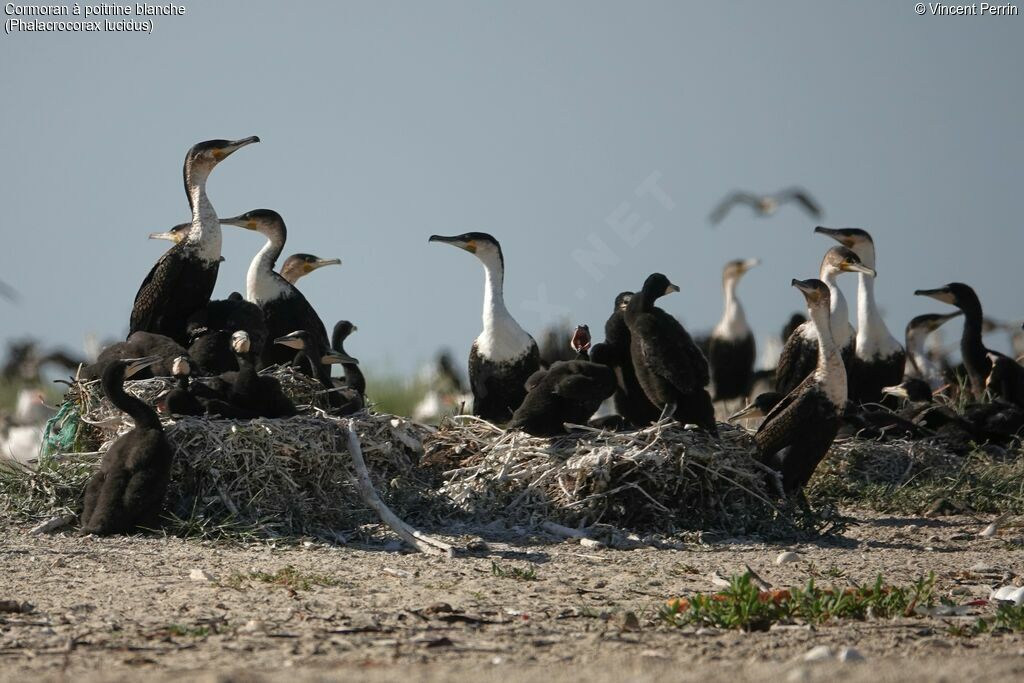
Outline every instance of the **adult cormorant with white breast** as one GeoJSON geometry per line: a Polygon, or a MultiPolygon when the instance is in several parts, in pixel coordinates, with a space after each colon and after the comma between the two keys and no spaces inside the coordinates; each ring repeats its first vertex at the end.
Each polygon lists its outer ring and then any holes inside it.
{"type": "MultiPolygon", "coordinates": [[[[876,403],[883,399],[882,391],[884,387],[896,385],[902,381],[906,357],[904,349],[889,331],[878,310],[874,296],[875,275],[862,272],[858,275],[857,326],[853,357],[850,362],[849,384],[849,399],[857,403],[876,403]]],[[[829,236],[856,253],[863,265],[876,270],[876,253],[872,237],[867,231],[855,228],[832,229],[820,226],[814,232],[829,236]]]]}
{"type": "Polygon", "coordinates": [[[185,188],[192,214],[192,223],[185,238],[170,248],[155,264],[140,287],[135,299],[130,322],[130,333],[144,331],[166,335],[181,344],[187,343],[186,324],[190,315],[207,304],[213,292],[221,259],[221,246],[222,240],[220,223],[206,192],[206,183],[210,173],[217,164],[242,147],[260,141],[254,136],[235,141],[213,140],[200,143],[192,147],[187,154],[183,171],[185,188]]]}
{"type": "MultiPolygon", "coordinates": [[[[854,252],[842,246],[835,246],[827,251],[820,266],[819,277],[830,290],[830,327],[833,341],[848,364],[854,353],[854,333],[849,321],[846,300],[837,284],[838,275],[845,272],[865,273],[873,276],[876,272],[863,264],[854,252]]],[[[776,391],[784,395],[796,388],[817,366],[818,352],[817,329],[811,320],[797,327],[786,341],[776,371],[776,391]]]]}
{"type": "Polygon", "coordinates": [[[710,380],[707,361],[688,333],[676,318],[654,305],[657,299],[667,294],[680,291],[664,274],[654,273],[646,279],[642,289],[632,295],[625,311],[624,318],[631,334],[631,356],[638,381],[652,404],[684,424],[693,423],[712,434],[717,434],[713,407],[710,396],[705,388],[710,380]]]}
{"type": "Polygon", "coordinates": [[[708,350],[708,360],[711,372],[714,400],[728,400],[747,396],[753,379],[756,349],[754,336],[747,322],[743,308],[736,294],[738,283],[745,273],[760,263],[759,259],[737,259],[725,264],[722,277],[725,302],[723,316],[711,334],[708,350]]]}
{"type": "MultiPolygon", "coordinates": [[[[321,353],[329,348],[330,343],[323,322],[301,292],[273,269],[287,239],[287,229],[282,217],[275,211],[267,209],[257,209],[229,219],[222,219],[222,223],[258,232],[268,239],[266,243],[253,259],[247,273],[246,284],[246,300],[259,305],[265,316],[268,340],[276,339],[297,330],[304,330],[310,334],[321,353]]],[[[295,354],[290,352],[287,347],[277,344],[266,343],[263,347],[261,358],[263,366],[275,364],[286,365],[294,359],[295,354]]],[[[299,367],[303,372],[329,383],[330,376],[329,369],[318,362],[312,370],[304,364],[299,367]]]]}
{"type": "Polygon", "coordinates": [[[817,358],[813,372],[771,409],[754,436],[762,462],[781,474],[783,492],[787,496],[796,494],[800,502],[806,504],[802,490],[831,445],[839,429],[841,415],[847,399],[846,371],[839,346],[835,343],[831,331],[831,287],[819,280],[794,280],[791,284],[801,290],[806,300],[811,324],[816,328],[817,358]]]}
{"type": "Polygon", "coordinates": [[[540,354],[536,342],[516,321],[506,308],[503,297],[504,261],[500,244],[493,236],[480,232],[471,232],[455,236],[432,235],[428,241],[452,245],[475,255],[483,264],[485,275],[483,310],[483,330],[472,344],[469,360],[469,379],[474,398],[473,413],[492,422],[506,422],[525,399],[525,381],[540,368],[540,354]]]}

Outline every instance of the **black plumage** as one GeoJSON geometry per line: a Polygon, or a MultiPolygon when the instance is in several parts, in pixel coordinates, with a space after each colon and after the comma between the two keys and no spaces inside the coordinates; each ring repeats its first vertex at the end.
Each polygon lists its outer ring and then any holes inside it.
{"type": "Polygon", "coordinates": [[[188,355],[186,349],[174,340],[164,335],[140,331],[130,335],[127,340],[110,345],[101,352],[96,362],[83,368],[81,377],[88,380],[100,378],[111,364],[118,360],[156,356],[157,360],[150,365],[139,370],[136,379],[146,379],[154,377],[166,377],[171,376],[172,363],[176,357],[188,355]]]}
{"type": "Polygon", "coordinates": [[[832,338],[830,324],[830,294],[828,286],[820,280],[793,280],[793,285],[799,288],[806,299],[811,320],[820,341],[818,348],[818,362],[814,371],[772,408],[755,434],[755,439],[762,462],[781,474],[783,494],[796,495],[803,502],[802,490],[831,445],[839,429],[841,411],[845,405],[846,387],[845,367],[832,338]]]}
{"type": "Polygon", "coordinates": [[[192,213],[192,226],[184,237],[161,256],[145,278],[136,295],[131,315],[129,336],[138,330],[166,335],[181,344],[187,344],[186,326],[189,316],[207,304],[214,289],[221,259],[220,248],[220,227],[214,210],[207,197],[205,186],[209,174],[219,162],[243,146],[260,141],[256,136],[235,141],[215,140],[198,143],[187,152],[183,170],[184,185],[192,213]]]}
{"type": "Polygon", "coordinates": [[[187,356],[180,356],[172,362],[171,375],[174,379],[174,386],[159,398],[157,404],[160,411],[173,415],[202,416],[206,414],[206,410],[200,400],[191,390],[191,366],[187,356]]]}
{"type": "Polygon", "coordinates": [[[615,409],[628,425],[636,427],[647,425],[659,419],[661,412],[648,398],[637,378],[631,355],[631,334],[625,320],[625,310],[634,293],[622,292],[616,296],[613,311],[605,324],[605,341],[601,346],[609,347],[601,353],[615,373],[617,384],[613,398],[615,409]]]}
{"type": "Polygon", "coordinates": [[[522,404],[527,392],[525,388],[526,380],[540,368],[539,349],[535,346],[519,359],[497,362],[490,359],[480,353],[476,341],[471,347],[468,366],[469,372],[469,382],[474,398],[474,414],[493,422],[504,422],[510,419],[514,411],[522,404]]]}
{"type": "Polygon", "coordinates": [[[212,301],[190,317],[187,326],[189,341],[189,356],[205,373],[214,374],[238,369],[236,357],[231,345],[231,339],[234,332],[244,330],[248,335],[252,352],[259,357],[266,343],[268,334],[263,311],[258,305],[244,300],[239,293],[233,292],[227,299],[212,301]]]}
{"type": "Polygon", "coordinates": [[[228,400],[233,406],[248,414],[270,418],[288,417],[298,414],[295,406],[282,389],[278,380],[270,375],[259,375],[256,369],[255,354],[248,335],[245,331],[237,331],[232,335],[231,346],[236,356],[238,371],[225,373],[221,376],[229,385],[228,400]]]}
{"type": "Polygon", "coordinates": [[[87,484],[81,521],[81,533],[102,535],[132,532],[141,526],[156,526],[170,478],[172,451],[166,439],[157,413],[142,401],[127,394],[123,386],[124,381],[140,368],[152,363],[154,359],[122,360],[111,363],[103,372],[102,383],[105,394],[112,404],[132,417],[136,426],[115,441],[103,456],[100,467],[87,484]]]}
{"type": "Polygon", "coordinates": [[[625,312],[625,321],[631,333],[631,355],[638,380],[651,403],[663,410],[668,410],[679,422],[695,424],[713,434],[717,434],[711,397],[705,389],[710,379],[707,361],[678,320],[653,304],[657,299],[668,293],[679,291],[663,274],[655,273],[647,278],[642,290],[632,296],[625,312]]]}
{"type": "Polygon", "coordinates": [[[537,370],[526,382],[528,393],[508,424],[509,428],[517,428],[535,436],[555,436],[567,432],[563,424],[586,424],[604,400],[611,396],[616,386],[614,371],[602,362],[607,359],[600,356],[605,352],[601,344],[594,348],[597,358],[590,359],[587,352],[590,346],[589,331],[581,325],[572,336],[572,347],[578,356],[576,360],[555,361],[548,369],[537,370]]]}
{"type": "Polygon", "coordinates": [[[337,350],[328,351],[315,337],[304,330],[297,330],[274,340],[274,343],[293,350],[298,367],[307,371],[311,377],[319,373],[319,381],[327,393],[333,413],[348,414],[362,408],[362,404],[355,405],[341,392],[337,391],[330,375],[330,366],[324,364],[324,360],[329,357],[329,362],[358,364],[358,360],[337,350]],[[324,368],[325,372],[320,373],[318,368],[324,368]]]}
{"type": "MultiPolygon", "coordinates": [[[[344,372],[344,384],[362,395],[366,393],[366,380],[358,364],[349,362],[340,362],[344,372]]],[[[344,345],[345,340],[358,328],[349,321],[343,320],[336,323],[332,332],[331,348],[339,352],[343,355],[348,355],[345,350],[344,345]]]]}

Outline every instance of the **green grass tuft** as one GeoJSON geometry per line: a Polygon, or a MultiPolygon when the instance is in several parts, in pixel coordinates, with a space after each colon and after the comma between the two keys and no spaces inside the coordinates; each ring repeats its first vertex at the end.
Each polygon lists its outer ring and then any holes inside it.
{"type": "Polygon", "coordinates": [[[525,569],[510,566],[508,567],[500,565],[496,562],[492,561],[491,566],[492,575],[503,578],[510,578],[521,581],[538,581],[536,569],[532,567],[525,569]]]}

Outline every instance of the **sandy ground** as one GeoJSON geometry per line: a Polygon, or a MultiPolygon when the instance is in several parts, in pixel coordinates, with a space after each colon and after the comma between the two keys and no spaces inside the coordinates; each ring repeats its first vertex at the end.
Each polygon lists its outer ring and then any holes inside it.
{"type": "Polygon", "coordinates": [[[596,549],[542,535],[496,533],[448,538],[460,545],[481,538],[465,556],[449,559],[400,552],[390,543],[365,543],[341,547],[310,543],[281,546],[202,541],[160,537],[82,538],[70,533],[31,537],[22,526],[0,523],[0,599],[31,603],[31,612],[0,612],[0,680],[123,680],[312,681],[316,680],[491,681],[653,681],[676,680],[883,681],[892,680],[1024,680],[1024,634],[951,635],[952,618],[926,617],[831,624],[818,627],[786,626],[751,634],[671,628],[657,618],[665,598],[714,589],[709,574],[732,575],[749,566],[775,587],[803,585],[813,575],[822,584],[872,581],[879,572],[893,583],[907,583],[934,570],[939,592],[961,603],[1024,575],[1024,552],[1018,528],[1008,528],[993,539],[976,536],[988,521],[965,517],[903,518],[857,512],[859,523],[841,536],[811,544],[773,545],[744,539],[631,550],[596,549]],[[819,645],[854,648],[864,660],[803,662],[804,654],[819,645]],[[253,572],[271,574],[292,566],[301,580],[291,587],[260,581],[253,572]],[[537,573],[534,580],[494,575],[493,564],[537,573]],[[777,566],[776,556],[791,549],[799,560],[777,566]]]}

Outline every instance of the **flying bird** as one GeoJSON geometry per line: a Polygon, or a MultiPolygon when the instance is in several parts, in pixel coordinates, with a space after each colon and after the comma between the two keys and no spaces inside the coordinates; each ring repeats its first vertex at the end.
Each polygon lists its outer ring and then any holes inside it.
{"type": "Polygon", "coordinates": [[[760,216],[769,216],[775,213],[781,205],[789,203],[798,203],[813,219],[820,219],[823,215],[821,207],[809,194],[806,190],[798,187],[792,187],[770,195],[759,195],[745,191],[735,191],[728,195],[718,204],[709,217],[713,226],[721,222],[734,206],[741,204],[749,206],[760,216]]]}

